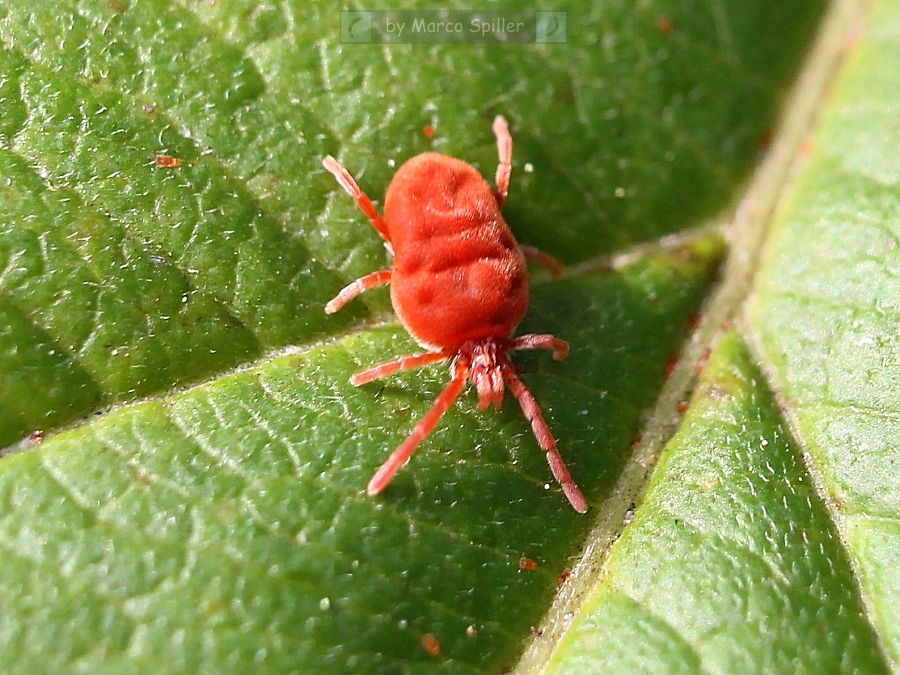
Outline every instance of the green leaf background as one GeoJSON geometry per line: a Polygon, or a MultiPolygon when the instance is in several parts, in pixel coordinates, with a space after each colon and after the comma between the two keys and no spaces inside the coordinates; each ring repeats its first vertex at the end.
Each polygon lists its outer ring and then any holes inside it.
{"type": "Polygon", "coordinates": [[[0,444],[7,446],[0,461],[0,669],[4,672],[495,672],[513,669],[524,650],[544,640],[548,656],[520,667],[577,672],[884,672],[900,662],[898,473],[897,162],[900,6],[892,0],[838,14],[821,0],[559,3],[569,18],[565,45],[340,45],[340,8],[324,2],[9,1],[0,6],[0,444]],[[414,424],[447,379],[446,368],[430,368],[357,389],[346,383],[355,370],[417,349],[391,314],[385,291],[374,291],[329,318],[322,306],[345,282],[387,264],[381,242],[319,164],[324,154],[336,154],[377,201],[401,161],[428,148],[462,157],[490,177],[496,161],[490,120],[502,112],[511,122],[515,142],[512,193],[503,211],[520,241],[543,248],[570,265],[562,280],[534,271],[532,308],[520,331],[553,332],[572,344],[571,357],[560,364],[539,353],[516,357],[593,509],[581,518],[565,502],[515,405],[481,415],[464,396],[381,497],[364,496],[367,478],[414,424]],[[709,220],[732,211],[770,142],[818,30],[848,14],[864,19],[791,180],[777,185],[779,203],[746,304],[716,292],[742,255],[709,220]],[[619,541],[607,548],[594,525],[617,510],[643,438],[678,414],[658,405],[678,384],[672,367],[692,331],[714,349],[680,427],[665,448],[619,541]],[[714,337],[706,319],[728,310],[736,329],[714,337]],[[569,593],[575,610],[556,622],[549,610],[569,593]],[[156,166],[159,153],[179,157],[180,167],[156,166]],[[421,647],[428,633],[441,645],[436,656],[421,647]]]}

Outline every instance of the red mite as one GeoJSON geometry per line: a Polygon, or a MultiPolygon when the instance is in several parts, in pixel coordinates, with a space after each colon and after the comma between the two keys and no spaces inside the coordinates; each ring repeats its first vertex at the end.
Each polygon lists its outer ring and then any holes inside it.
{"type": "Polygon", "coordinates": [[[518,401],[557,480],[573,508],[580,513],[587,512],[587,502],[569,474],[536,401],[519,378],[508,353],[518,349],[549,349],[557,361],[568,356],[568,343],[549,334],[511,335],[527,311],[529,291],[525,258],[530,258],[558,273],[562,269],[555,259],[533,248],[519,245],[499,211],[508,193],[511,170],[512,139],[505,119],[499,115],[493,122],[499,157],[494,191],[473,167],[461,160],[430,151],[411,158],[398,169],[387,190],[382,218],[345,168],[330,155],[322,163],[354,201],[393,253],[392,269],[373,272],[344,287],[325,307],[326,313],[333,313],[364,291],[390,282],[393,309],[409,333],[427,352],[401,358],[355,373],[349,381],[356,386],[405,370],[451,359],[451,381],[436,398],[432,407],[374,475],[366,488],[370,496],[381,492],[457,398],[468,380],[473,383],[479,396],[478,409],[500,406],[507,387],[518,401]]]}

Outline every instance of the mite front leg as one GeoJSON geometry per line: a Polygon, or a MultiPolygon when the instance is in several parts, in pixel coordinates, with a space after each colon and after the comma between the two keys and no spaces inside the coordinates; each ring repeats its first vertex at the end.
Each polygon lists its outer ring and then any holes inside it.
{"type": "Polygon", "coordinates": [[[387,486],[395,474],[415,451],[422,440],[428,436],[437,424],[443,414],[449,409],[464,387],[467,375],[467,369],[459,364],[455,364],[453,377],[436,399],[428,412],[419,422],[404,442],[392,453],[388,459],[373,476],[367,487],[367,493],[371,496],[377,495],[387,486]]]}
{"type": "Polygon", "coordinates": [[[359,187],[349,172],[333,157],[329,155],[323,159],[323,165],[335,178],[339,184],[355,201],[359,209],[370,221],[373,227],[384,240],[390,244],[390,240],[387,225],[377,212],[371,200],[359,187]]]}
{"type": "Polygon", "coordinates": [[[589,508],[586,500],[569,473],[565,464],[558,451],[555,439],[547,424],[535,399],[511,368],[507,368],[504,373],[509,389],[518,401],[526,418],[530,423],[536,439],[540,447],[544,452],[553,475],[562,489],[571,506],[579,513],[585,513],[589,508]]]}
{"type": "Polygon", "coordinates": [[[410,356],[408,356],[384,363],[356,373],[350,379],[350,383],[356,387],[367,383],[393,374],[402,371],[416,368],[431,364],[448,358],[448,354],[441,352],[431,352],[410,356]]]}
{"type": "Polygon", "coordinates": [[[325,314],[332,314],[336,312],[353,299],[365,291],[389,283],[391,276],[391,270],[382,270],[367,275],[358,279],[344,287],[335,297],[326,304],[325,309],[325,314]]]}
{"type": "Polygon", "coordinates": [[[495,195],[498,207],[502,207],[508,192],[510,182],[511,168],[512,139],[507,122],[503,116],[498,115],[494,120],[492,128],[497,140],[498,156],[499,162],[495,178],[496,190],[495,195]]]}
{"type": "Polygon", "coordinates": [[[554,257],[546,253],[535,247],[529,246],[519,245],[526,259],[532,260],[546,268],[555,276],[559,276],[563,274],[564,269],[561,263],[554,257]]]}
{"type": "Polygon", "coordinates": [[[508,347],[509,350],[535,349],[545,349],[553,351],[553,359],[558,361],[566,358],[569,352],[569,346],[567,342],[549,334],[528,334],[512,339],[508,347]]]}

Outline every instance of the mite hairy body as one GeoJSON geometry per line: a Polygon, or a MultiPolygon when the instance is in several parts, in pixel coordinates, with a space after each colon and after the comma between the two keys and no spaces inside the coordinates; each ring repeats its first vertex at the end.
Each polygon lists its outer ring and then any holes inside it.
{"type": "Polygon", "coordinates": [[[371,496],[381,492],[457,398],[468,381],[474,385],[479,398],[478,409],[501,405],[506,388],[516,397],[556,478],[573,508],[580,513],[587,512],[587,502],[572,479],[558,451],[555,440],[536,401],[519,378],[508,354],[516,349],[549,349],[557,361],[566,357],[569,344],[547,333],[511,337],[527,310],[529,297],[526,258],[532,259],[559,273],[562,269],[553,258],[533,248],[519,245],[499,211],[508,193],[511,170],[512,141],[505,118],[498,116],[493,123],[499,158],[494,190],[467,162],[433,152],[416,155],[401,166],[388,186],[382,218],[345,168],[329,155],[322,163],[352,197],[394,255],[391,269],[374,272],[351,283],[326,305],[325,311],[332,314],[365,290],[390,283],[392,304],[398,317],[415,340],[429,351],[401,358],[353,374],[350,382],[357,386],[400,371],[451,360],[451,379],[424,417],[373,476],[366,489],[371,496]]]}

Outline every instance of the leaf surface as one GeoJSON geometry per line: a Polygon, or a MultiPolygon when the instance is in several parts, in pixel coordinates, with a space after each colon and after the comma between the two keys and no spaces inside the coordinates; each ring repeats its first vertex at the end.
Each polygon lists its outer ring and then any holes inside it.
{"type": "Polygon", "coordinates": [[[732,333],[723,338],[698,388],[684,424],[666,448],[634,516],[552,658],[551,672],[578,672],[587,666],[634,672],[895,672],[900,658],[898,599],[900,588],[900,462],[900,352],[897,271],[900,267],[900,170],[890,139],[898,138],[900,77],[893,65],[900,56],[900,4],[889,0],[874,4],[828,98],[811,141],[803,145],[797,175],[781,197],[750,295],[742,308],[744,338],[732,333]],[[758,363],[747,353],[746,338],[758,363]]]}
{"type": "Polygon", "coordinates": [[[900,3],[884,0],[873,7],[860,48],[850,57],[818,129],[809,161],[776,219],[766,255],[747,311],[751,330],[774,386],[780,391],[799,438],[811,456],[815,474],[843,530],[847,546],[871,606],[871,616],[895,665],[900,663],[900,453],[900,177],[900,161],[894,149],[900,136],[900,73],[894,65],[900,60],[900,3]]]}
{"type": "MultiPolygon", "coordinates": [[[[560,364],[539,353],[516,355],[579,484],[600,518],[725,254],[721,238],[695,227],[731,204],[770,135],[780,101],[811,41],[826,2],[656,2],[560,3],[569,16],[567,45],[339,45],[339,8],[321,2],[62,0],[12,0],[0,6],[0,444],[11,445],[0,461],[0,598],[0,668],[5,672],[492,672],[511,668],[534,633],[591,528],[564,501],[520,412],[509,399],[501,411],[476,413],[471,394],[463,397],[383,495],[371,500],[362,491],[370,475],[427,409],[448,375],[438,366],[355,389],[346,380],[356,369],[419,350],[390,315],[385,291],[373,291],[330,318],[321,309],[343,284],[387,264],[382,244],[319,163],[324,154],[338,155],[376,202],[402,160],[429,149],[461,157],[491,177],[497,158],[489,121],[502,112],[514,132],[514,181],[504,212],[519,240],[561,257],[573,271],[561,280],[534,274],[531,311],[519,331],[553,332],[572,343],[571,357],[560,364]],[[429,656],[428,635],[441,649],[429,656]]],[[[697,402],[647,492],[666,496],[667,467],[722,468],[718,509],[694,530],[653,521],[648,500],[614,552],[617,580],[637,585],[602,611],[632,648],[621,663],[654,664],[661,670],[770,663],[771,651],[738,653],[773,645],[799,663],[883,670],[895,628],[896,546],[895,515],[888,430],[847,414],[867,406],[890,418],[891,371],[872,369],[854,380],[851,349],[823,385],[806,340],[813,327],[845,317],[817,312],[806,325],[786,319],[780,285],[814,290],[816,250],[801,256],[796,241],[815,239],[799,206],[783,210],[754,291],[748,337],[797,437],[786,433],[766,387],[737,337],[727,337],[707,378],[723,376],[734,395],[697,402]],[[751,500],[729,481],[761,461],[736,434],[721,467],[710,444],[742,416],[770,440],[781,482],[756,483],[810,540],[794,541],[782,520],[752,518],[751,500]],[[685,609],[676,627],[648,615],[635,589],[661,544],[694,556],[696,577],[679,577],[685,609]],[[694,583],[726,568],[744,575],[713,598],[693,602],[694,583]],[[801,451],[817,461],[811,473],[846,510],[838,519],[805,477],[801,451]],[[882,459],[848,460],[830,449],[834,439],[850,438],[882,459]],[[747,610],[716,634],[704,632],[711,610],[747,610]],[[740,536],[722,523],[737,505],[749,516],[740,536]],[[811,655],[797,647],[828,623],[829,635],[811,655]],[[801,592],[809,579],[822,581],[819,605],[801,592]],[[644,536],[644,567],[627,546],[644,536]],[[818,414],[823,404],[841,403],[832,418],[818,414]],[[771,571],[781,586],[759,582],[771,571]]],[[[844,181],[874,182],[864,221],[887,235],[897,174],[892,154],[870,139],[894,123],[887,52],[896,33],[896,3],[884,1],[858,62],[836,100],[875,101],[863,111],[832,105],[816,143],[834,135],[834,155],[815,154],[793,197],[801,207],[825,188],[833,226],[821,246],[850,258],[865,245],[840,228],[841,216],[862,211],[844,181]]],[[[867,300],[858,279],[878,267],[882,292],[859,336],[884,336],[893,312],[890,257],[868,248],[845,267],[856,274],[824,306],[867,300]]],[[[886,339],[869,352],[891,363],[886,339]]],[[[553,663],[591,657],[571,650],[553,663]]]]}
{"type": "Polygon", "coordinates": [[[725,333],[713,353],[680,428],[664,451],[634,518],[613,548],[604,573],[560,645],[547,672],[572,673],[595,672],[887,672],[874,632],[868,624],[849,560],[838,533],[780,416],[774,401],[738,334],[725,333]]]}
{"type": "MultiPolygon", "coordinates": [[[[0,622],[4,671],[90,669],[116,662],[126,670],[178,672],[247,671],[414,669],[427,665],[464,671],[512,663],[522,640],[554,592],[571,551],[591,522],[575,515],[557,488],[521,414],[510,403],[498,414],[475,414],[469,397],[455,407],[381,499],[367,498],[362,490],[372,472],[424,411],[448,377],[445,368],[434,368],[358,389],[348,385],[348,375],[390,353],[409,353],[415,347],[395,323],[279,357],[174,396],[130,406],[47,440],[39,450],[6,457],[0,477],[0,538],[7,557],[0,591],[6,611],[0,622]],[[419,645],[423,634],[435,635],[447,657],[434,662],[419,645]],[[522,569],[522,559],[533,560],[536,569],[522,569]]],[[[542,403],[587,498],[598,503],[618,475],[632,439],[662,377],[666,355],[704,291],[722,248],[716,237],[621,269],[545,284],[537,288],[525,329],[564,323],[575,350],[564,363],[531,354],[523,377],[542,403]]]]}
{"type": "Polygon", "coordinates": [[[258,3],[254,0],[209,3],[129,2],[122,0],[13,0],[0,7],[0,160],[4,238],[0,289],[10,327],[1,336],[8,357],[0,422],[0,444],[68,422],[110,403],[131,400],[205,378],[275,349],[340,333],[367,311],[385,316],[384,294],[373,294],[331,318],[320,310],[342,284],[385,265],[383,247],[319,163],[325,154],[337,154],[377,200],[401,161],[428,148],[462,157],[490,176],[497,160],[489,122],[497,112],[509,117],[515,137],[516,173],[505,213],[520,239],[574,263],[692,225],[725,205],[757,153],[759,142],[823,2],[803,0],[788,11],[769,1],[770,11],[745,10],[724,33],[720,15],[703,2],[687,3],[671,16],[679,31],[659,31],[660,7],[623,2],[591,10],[572,2],[572,40],[565,48],[536,44],[523,50],[493,46],[340,45],[338,8],[323,2],[258,3]],[[760,61],[753,50],[775,26],[792,35],[760,61]],[[179,167],[156,166],[158,154],[180,159],[179,167]],[[427,123],[437,131],[430,141],[420,131],[427,123]],[[24,396],[34,382],[41,395],[24,396]]]}

